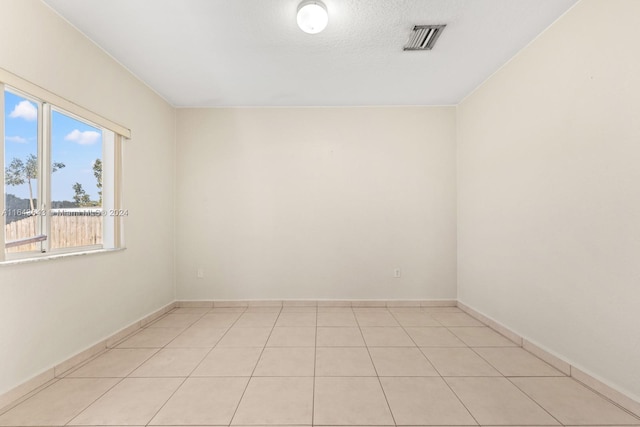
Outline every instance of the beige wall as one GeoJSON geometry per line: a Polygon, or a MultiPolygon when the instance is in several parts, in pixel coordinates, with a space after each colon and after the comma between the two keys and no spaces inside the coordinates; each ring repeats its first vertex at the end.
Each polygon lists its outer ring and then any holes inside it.
{"type": "Polygon", "coordinates": [[[124,206],[131,215],[125,220],[127,251],[0,267],[0,394],[107,336],[174,299],[173,268],[173,173],[175,114],[171,107],[38,0],[3,0],[0,6],[0,67],[132,129],[133,139],[124,146],[124,206]]]}
{"type": "Polygon", "coordinates": [[[458,299],[640,401],[640,57],[638,53],[640,2],[633,0],[583,0],[459,106],[458,127],[459,222],[458,227],[458,299]]]}
{"type": "Polygon", "coordinates": [[[177,294],[179,299],[455,299],[455,107],[408,108],[295,108],[179,109],[177,115],[177,294]],[[204,267],[205,278],[196,279],[197,267],[204,267]],[[401,279],[392,278],[395,267],[401,268],[401,279]]]}
{"type": "Polygon", "coordinates": [[[640,304],[640,144],[640,66],[635,44],[639,38],[640,1],[632,0],[584,0],[459,106],[455,108],[178,109],[177,136],[174,110],[37,0],[3,0],[0,21],[0,66],[132,129],[133,137],[125,146],[126,252],[0,267],[0,394],[174,299],[236,299],[360,298],[365,299],[432,299],[456,297],[456,197],[458,193],[458,290],[460,300],[631,396],[640,398],[640,334],[638,315],[640,304]],[[458,191],[456,187],[456,125],[458,145],[458,191]],[[391,278],[395,267],[403,269],[401,279],[391,278]],[[204,268],[204,279],[195,278],[198,267],[204,268]]]}

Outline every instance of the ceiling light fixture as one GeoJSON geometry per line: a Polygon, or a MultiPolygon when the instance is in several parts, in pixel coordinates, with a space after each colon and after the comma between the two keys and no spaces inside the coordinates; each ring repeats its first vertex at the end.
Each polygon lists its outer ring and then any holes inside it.
{"type": "Polygon", "coordinates": [[[311,34],[316,34],[324,30],[328,23],[328,14],[325,4],[318,0],[305,0],[298,6],[297,19],[298,25],[302,31],[311,34]]]}

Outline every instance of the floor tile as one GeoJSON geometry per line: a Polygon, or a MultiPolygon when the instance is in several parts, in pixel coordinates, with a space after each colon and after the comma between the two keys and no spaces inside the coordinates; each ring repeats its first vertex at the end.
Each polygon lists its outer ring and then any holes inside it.
{"type": "Polygon", "coordinates": [[[532,400],[523,393],[508,380],[502,377],[480,377],[476,378],[464,377],[449,377],[444,379],[471,413],[480,425],[507,425],[511,426],[522,425],[558,425],[558,422],[532,400]]]}
{"type": "Polygon", "coordinates": [[[442,376],[502,376],[499,372],[469,348],[423,347],[421,350],[442,376]]]}
{"type": "Polygon", "coordinates": [[[320,347],[316,349],[316,376],[376,376],[376,372],[370,358],[369,353],[365,347],[320,347]]]}
{"type": "Polygon", "coordinates": [[[399,327],[363,327],[361,329],[366,345],[370,347],[375,346],[379,347],[386,346],[415,346],[415,344],[405,332],[403,328],[399,327]]]}
{"type": "Polygon", "coordinates": [[[212,310],[211,309],[210,307],[180,307],[176,308],[169,313],[173,314],[203,314],[207,313],[212,310]]]}
{"type": "Polygon", "coordinates": [[[421,347],[465,347],[466,345],[446,328],[442,327],[407,327],[406,331],[417,345],[421,347]]]}
{"type": "Polygon", "coordinates": [[[316,327],[316,314],[315,310],[312,312],[282,312],[278,318],[275,326],[278,327],[316,327]]]}
{"type": "Polygon", "coordinates": [[[398,425],[477,425],[474,419],[448,386],[442,378],[406,377],[389,377],[380,379],[394,418],[398,425]]]}
{"type": "Polygon", "coordinates": [[[392,313],[385,307],[355,307],[355,306],[350,310],[353,310],[353,314],[357,315],[355,316],[368,315],[366,314],[373,315],[379,314],[384,315],[392,313]]]}
{"type": "Polygon", "coordinates": [[[393,314],[399,324],[405,327],[437,327],[442,325],[431,316],[422,312],[416,311],[411,312],[394,312],[393,314]]]}
{"type": "Polygon", "coordinates": [[[260,425],[289,424],[310,425],[312,421],[313,389],[313,378],[295,377],[252,377],[233,419],[232,425],[260,425]]]}
{"type": "Polygon", "coordinates": [[[317,313],[317,307],[313,306],[298,306],[292,305],[294,306],[283,306],[282,310],[280,312],[281,314],[290,313],[317,313]]]}
{"type": "Polygon", "coordinates": [[[444,326],[449,327],[481,326],[486,326],[480,322],[469,315],[465,313],[439,312],[441,313],[432,313],[431,315],[434,319],[444,326]]]}
{"type": "Polygon", "coordinates": [[[263,352],[254,373],[254,376],[286,376],[290,377],[299,376],[314,376],[314,371],[315,349],[311,347],[266,347],[263,352]]]}
{"type": "Polygon", "coordinates": [[[571,378],[563,377],[547,378],[513,378],[512,382],[562,423],[566,425],[580,425],[595,424],[612,425],[635,424],[640,425],[640,419],[634,417],[571,378]]]}
{"type": "Polygon", "coordinates": [[[222,339],[218,342],[217,347],[263,347],[266,343],[272,328],[239,328],[234,326],[228,331],[222,339]]]}
{"type": "Polygon", "coordinates": [[[320,326],[358,327],[355,316],[351,310],[347,311],[343,311],[337,312],[323,312],[319,311],[317,317],[317,325],[320,326]]]}
{"type": "Polygon", "coordinates": [[[166,348],[161,350],[144,363],[129,376],[133,377],[187,377],[204,358],[210,349],[204,348],[166,348]]]}
{"type": "Polygon", "coordinates": [[[274,305],[254,306],[249,306],[245,311],[245,313],[273,313],[277,314],[281,312],[282,308],[282,304],[272,304],[274,305]]]}
{"type": "Polygon", "coordinates": [[[245,312],[246,308],[244,307],[216,307],[214,306],[210,311],[211,314],[230,313],[234,313],[238,315],[238,317],[243,313],[245,312]]]}
{"type": "Polygon", "coordinates": [[[146,425],[162,406],[171,396],[184,380],[180,378],[126,378],[109,391],[71,421],[70,425],[146,425]]]}
{"type": "Polygon", "coordinates": [[[418,313],[422,314],[424,313],[421,307],[417,306],[407,307],[401,307],[403,306],[395,307],[391,306],[386,309],[395,316],[399,314],[401,315],[404,314],[413,314],[418,313]]]}
{"type": "Polygon", "coordinates": [[[316,343],[316,327],[275,327],[272,332],[267,343],[267,347],[314,347],[316,343]]]}
{"type": "Polygon", "coordinates": [[[108,378],[90,379],[77,379],[62,379],[41,391],[0,416],[0,426],[63,426],[121,380],[108,378]]]}
{"type": "Polygon", "coordinates": [[[463,311],[458,308],[454,306],[443,306],[435,307],[437,306],[433,306],[431,307],[422,307],[421,310],[426,313],[428,314],[437,313],[448,312],[459,313],[463,313],[463,311]]]}
{"type": "Polygon", "coordinates": [[[331,309],[342,308],[351,309],[352,303],[350,300],[320,300],[317,302],[318,310],[323,309],[331,309]]]}
{"type": "Polygon", "coordinates": [[[233,312],[217,312],[213,313],[206,314],[193,324],[190,328],[228,328],[232,326],[236,321],[240,317],[241,313],[233,312]]]}
{"type": "Polygon", "coordinates": [[[316,344],[318,347],[341,346],[366,346],[359,328],[343,327],[317,327],[317,340],[316,344]]]}
{"type": "Polygon", "coordinates": [[[316,377],[315,384],[314,425],[321,425],[343,426],[352,425],[395,425],[378,379],[365,377],[358,378],[350,377],[316,377]]]}
{"type": "Polygon", "coordinates": [[[564,376],[564,374],[522,348],[516,347],[479,347],[474,350],[499,371],[502,375],[509,376],[564,376]]]}
{"type": "Polygon", "coordinates": [[[153,419],[150,424],[159,425],[229,425],[249,380],[249,378],[188,378],[153,419]]]}
{"type": "Polygon", "coordinates": [[[470,347],[501,347],[510,346],[515,347],[517,345],[509,339],[487,327],[452,327],[448,329],[470,347]]]}
{"type": "Polygon", "coordinates": [[[126,377],[159,350],[155,349],[111,349],[71,373],[66,377],[126,377]]]}
{"type": "Polygon", "coordinates": [[[319,304],[317,308],[318,313],[349,313],[353,314],[353,309],[348,305],[324,306],[319,304]]]}
{"type": "Polygon", "coordinates": [[[278,317],[279,312],[246,312],[242,314],[235,324],[234,327],[273,327],[278,317]]]}
{"type": "Polygon", "coordinates": [[[232,347],[227,348],[221,347],[216,347],[208,354],[196,369],[192,375],[197,377],[204,376],[251,376],[258,362],[262,349],[258,347],[240,347],[236,348],[232,347]]]}
{"type": "Polygon", "coordinates": [[[186,328],[201,318],[203,314],[175,314],[171,313],[164,316],[158,320],[152,323],[147,327],[152,328],[157,328],[161,327],[164,328],[168,327],[173,328],[186,328]]]}
{"type": "Polygon", "coordinates": [[[158,348],[163,347],[166,345],[184,330],[184,328],[145,328],[139,332],[124,341],[117,346],[117,348],[158,348]]]}
{"type": "Polygon", "coordinates": [[[412,347],[369,347],[369,351],[373,360],[378,376],[438,376],[438,373],[418,348],[412,347]]]}
{"type": "Polygon", "coordinates": [[[197,328],[191,327],[183,332],[170,342],[166,347],[171,348],[183,347],[183,348],[206,347],[210,348],[214,347],[226,332],[228,330],[224,328],[197,328]]]}
{"type": "Polygon", "coordinates": [[[399,324],[393,316],[386,310],[383,312],[366,312],[368,311],[360,312],[354,310],[357,321],[360,327],[379,326],[383,327],[386,326],[399,326],[399,324]]]}

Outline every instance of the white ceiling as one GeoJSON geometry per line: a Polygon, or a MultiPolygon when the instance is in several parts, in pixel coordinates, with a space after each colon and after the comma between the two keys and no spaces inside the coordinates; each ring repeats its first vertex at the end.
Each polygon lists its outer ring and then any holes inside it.
{"type": "Polygon", "coordinates": [[[304,34],[296,25],[297,0],[43,0],[55,10],[175,106],[335,106],[358,105],[443,105],[456,104],[573,5],[577,0],[325,0],[330,20],[326,31],[316,35],[304,34]],[[402,51],[414,24],[448,24],[433,51],[402,51]]]}

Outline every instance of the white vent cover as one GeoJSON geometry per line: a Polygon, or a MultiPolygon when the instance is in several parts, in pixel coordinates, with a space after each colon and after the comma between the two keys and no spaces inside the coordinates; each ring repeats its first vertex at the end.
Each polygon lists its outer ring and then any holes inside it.
{"type": "Polygon", "coordinates": [[[407,44],[403,47],[405,51],[412,50],[431,50],[440,35],[444,29],[446,25],[418,25],[414,27],[407,44]]]}

